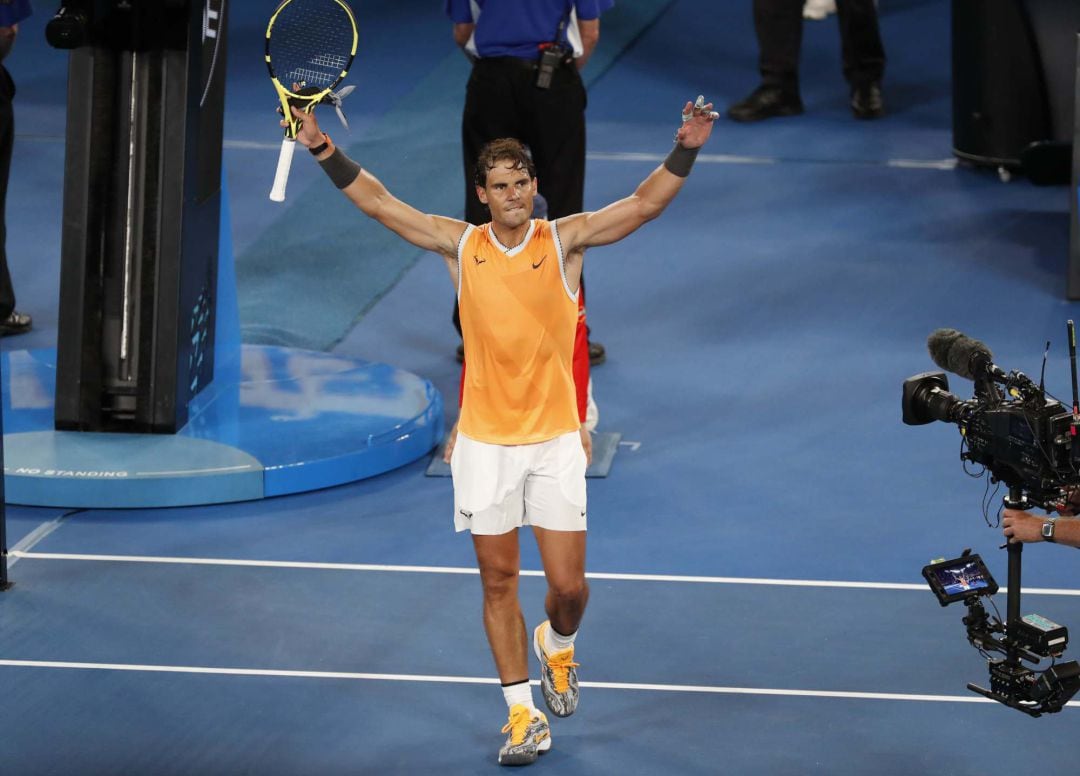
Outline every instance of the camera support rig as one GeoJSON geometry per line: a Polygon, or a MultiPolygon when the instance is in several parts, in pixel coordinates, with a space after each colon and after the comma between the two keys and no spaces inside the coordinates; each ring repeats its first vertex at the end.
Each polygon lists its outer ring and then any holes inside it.
{"type": "MultiPolygon", "coordinates": [[[[992,355],[985,345],[950,329],[938,329],[927,340],[932,359],[941,368],[975,381],[975,398],[964,401],[950,394],[944,373],[922,373],[906,380],[903,393],[903,422],[913,426],[942,420],[959,426],[967,448],[960,457],[985,466],[993,482],[1003,482],[1009,489],[1004,501],[1005,508],[1023,510],[1036,506],[1049,510],[1062,509],[1080,485],[1080,400],[1077,393],[1075,327],[1070,319],[1068,326],[1073,395],[1071,411],[1045,394],[1041,379],[1038,385],[1019,372],[1007,373],[992,363],[992,355]]],[[[1009,542],[1006,622],[990,617],[979,599],[998,590],[991,577],[978,590],[962,585],[960,592],[947,594],[928,572],[972,563],[967,551],[959,559],[932,564],[923,571],[943,606],[962,599],[968,611],[963,619],[969,642],[983,653],[994,652],[1004,657],[989,657],[990,689],[969,683],[969,690],[1035,717],[1060,711],[1080,689],[1080,662],[1053,663],[1041,672],[1025,666],[1022,661],[1037,662],[1062,655],[1067,641],[1066,629],[1038,615],[1020,615],[1022,542],[1009,542]]]]}
{"type": "MultiPolygon", "coordinates": [[[[1024,665],[1022,660],[1038,663],[1042,658],[1060,655],[1068,638],[1064,628],[1059,628],[1062,634],[1053,646],[1032,644],[1036,649],[1029,648],[1030,640],[1023,637],[1032,627],[1020,614],[1022,543],[1007,543],[1008,567],[1006,621],[1004,625],[999,621],[990,619],[978,596],[972,595],[964,600],[969,613],[962,619],[966,627],[969,642],[981,650],[1002,653],[1004,658],[989,658],[990,689],[971,683],[966,684],[969,690],[1035,717],[1060,711],[1080,688],[1080,663],[1074,661],[1053,665],[1040,673],[1024,665]]],[[[1030,505],[1020,488],[1011,488],[1003,503],[1009,509],[1027,509],[1030,505]]]]}

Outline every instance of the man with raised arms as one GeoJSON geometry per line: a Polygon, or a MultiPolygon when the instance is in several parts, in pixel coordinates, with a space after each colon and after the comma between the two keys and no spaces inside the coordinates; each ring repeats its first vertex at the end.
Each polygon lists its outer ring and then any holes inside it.
{"type": "Polygon", "coordinates": [[[548,586],[544,608],[549,618],[533,630],[532,647],[540,663],[542,694],[550,712],[563,718],[573,713],[579,698],[574,643],[590,592],[585,577],[586,521],[585,455],[581,443],[572,369],[579,283],[585,249],[614,243],[661,214],[683,186],[699,151],[710,135],[717,115],[701,97],[685,104],[673,150],[631,195],[596,211],[574,214],[551,221],[531,218],[538,184],[530,156],[520,142],[509,138],[492,141],[479,153],[475,182],[478,198],[490,208],[492,222],[479,226],[443,216],[424,214],[393,196],[379,180],[348,157],[320,130],[314,115],[292,109],[301,124],[296,140],[309,149],[336,186],[363,212],[414,245],[442,256],[458,294],[468,367],[463,389],[458,440],[451,457],[456,531],[471,531],[482,584],[484,625],[509,712],[499,763],[507,765],[529,764],[552,745],[547,717],[535,707],[528,678],[529,640],[518,596],[520,562],[518,527],[530,526],[536,539],[548,586]]]}

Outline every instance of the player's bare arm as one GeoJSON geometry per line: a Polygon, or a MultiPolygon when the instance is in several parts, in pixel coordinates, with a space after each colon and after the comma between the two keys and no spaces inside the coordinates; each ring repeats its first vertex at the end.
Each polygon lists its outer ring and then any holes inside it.
{"type": "Polygon", "coordinates": [[[695,103],[687,102],[683,110],[683,122],[676,135],[676,146],[665,162],[658,167],[640,184],[632,195],[609,205],[600,210],[568,216],[558,220],[559,235],[566,252],[568,273],[579,273],[581,257],[586,248],[613,243],[623,238],[661,214],[683,186],[697,152],[709,138],[714,121],[719,117],[712,105],[700,97],[695,103]]]}
{"type": "MultiPolygon", "coordinates": [[[[335,181],[344,194],[364,213],[419,248],[437,253],[445,258],[455,284],[457,269],[456,253],[459,241],[467,226],[465,222],[437,215],[426,214],[393,196],[379,179],[352,162],[353,167],[343,168],[341,174],[352,179],[348,184],[344,178],[335,181]]],[[[306,114],[292,107],[293,114],[301,122],[297,134],[297,142],[308,148],[317,147],[325,143],[327,147],[315,156],[316,160],[322,162],[331,158],[336,150],[333,141],[320,130],[314,114],[306,114]]]]}

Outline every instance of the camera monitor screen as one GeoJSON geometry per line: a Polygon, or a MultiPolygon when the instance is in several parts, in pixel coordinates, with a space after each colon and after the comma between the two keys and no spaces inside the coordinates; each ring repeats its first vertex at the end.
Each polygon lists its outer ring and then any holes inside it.
{"type": "Polygon", "coordinates": [[[998,586],[979,555],[969,555],[955,559],[933,563],[923,568],[922,574],[937,597],[942,606],[958,601],[977,596],[992,595],[998,591],[998,586]]]}

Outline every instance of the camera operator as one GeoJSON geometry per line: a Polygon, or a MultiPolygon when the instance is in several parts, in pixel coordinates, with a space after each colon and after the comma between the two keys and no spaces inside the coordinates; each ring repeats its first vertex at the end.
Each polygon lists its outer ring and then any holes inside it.
{"type": "Polygon", "coordinates": [[[1080,518],[1075,517],[1076,504],[1071,499],[1069,505],[1061,513],[1064,517],[1059,519],[1048,515],[1038,515],[1022,510],[1004,509],[1002,524],[1004,534],[1010,543],[1047,541],[1080,548],[1080,518]]]}

